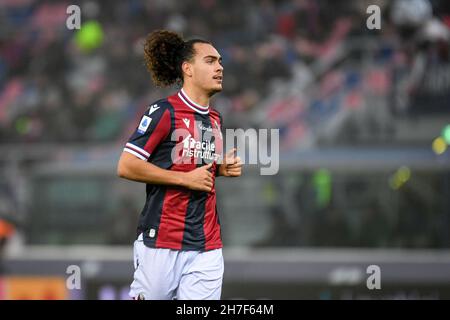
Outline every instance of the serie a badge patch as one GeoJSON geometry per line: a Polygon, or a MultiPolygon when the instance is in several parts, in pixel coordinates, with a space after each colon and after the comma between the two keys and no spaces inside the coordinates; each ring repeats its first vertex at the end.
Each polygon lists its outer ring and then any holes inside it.
{"type": "Polygon", "coordinates": [[[153,119],[147,116],[143,116],[143,117],[139,125],[138,130],[139,133],[144,134],[147,130],[152,120],[153,119]]]}

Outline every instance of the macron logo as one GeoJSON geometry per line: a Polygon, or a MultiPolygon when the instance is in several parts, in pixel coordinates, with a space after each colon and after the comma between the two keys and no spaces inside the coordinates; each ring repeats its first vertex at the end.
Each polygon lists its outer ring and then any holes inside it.
{"type": "Polygon", "coordinates": [[[190,119],[186,118],[184,118],[182,119],[185,124],[188,129],[190,125],[190,119]]]}
{"type": "Polygon", "coordinates": [[[151,106],[150,105],[149,114],[150,115],[155,111],[159,109],[160,107],[155,104],[151,106]]]}

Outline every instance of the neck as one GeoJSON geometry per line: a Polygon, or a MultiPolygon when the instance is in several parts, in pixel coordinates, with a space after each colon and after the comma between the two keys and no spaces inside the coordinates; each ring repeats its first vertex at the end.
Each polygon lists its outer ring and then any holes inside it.
{"type": "Polygon", "coordinates": [[[185,84],[182,89],[183,89],[184,93],[194,102],[200,105],[205,107],[209,106],[210,98],[208,94],[203,91],[193,87],[185,84]]]}

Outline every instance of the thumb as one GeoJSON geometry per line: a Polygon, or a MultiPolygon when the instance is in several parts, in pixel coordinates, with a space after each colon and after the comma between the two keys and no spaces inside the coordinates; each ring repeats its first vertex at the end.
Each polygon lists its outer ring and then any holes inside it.
{"type": "Polygon", "coordinates": [[[231,165],[235,163],[236,161],[235,155],[236,149],[237,148],[231,148],[227,153],[225,157],[224,164],[227,165],[231,165]]]}
{"type": "Polygon", "coordinates": [[[237,149],[235,148],[233,148],[229,150],[226,155],[227,158],[231,158],[234,157],[235,153],[237,149]]]}

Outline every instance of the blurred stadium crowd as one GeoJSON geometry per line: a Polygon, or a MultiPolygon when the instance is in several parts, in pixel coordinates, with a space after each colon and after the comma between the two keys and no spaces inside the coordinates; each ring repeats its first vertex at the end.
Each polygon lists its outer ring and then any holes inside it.
{"type": "Polygon", "coordinates": [[[258,118],[246,116],[252,109],[265,107],[270,123],[286,130],[286,137],[294,136],[298,142],[314,123],[339,108],[359,108],[364,101],[364,88],[386,95],[392,81],[392,66],[407,65],[420,50],[419,46],[426,42],[447,44],[446,52],[436,52],[448,58],[448,29],[450,22],[448,3],[444,1],[432,1],[435,12],[440,12],[433,18],[430,1],[416,1],[418,9],[413,6],[397,9],[401,13],[396,13],[387,1],[353,1],[344,3],[329,1],[247,1],[243,3],[211,0],[195,1],[88,1],[80,3],[84,26],[97,22],[86,33],[66,28],[68,1],[3,1],[0,56],[0,138],[2,143],[32,142],[84,142],[88,143],[122,141],[145,106],[162,94],[150,82],[142,61],[142,42],[146,34],[157,28],[168,28],[189,36],[200,36],[211,40],[221,52],[226,73],[226,89],[215,105],[230,116],[229,126],[244,127],[259,124],[258,118]],[[357,70],[327,67],[338,61],[347,40],[364,35],[378,42],[372,49],[376,64],[371,70],[357,70]],[[298,88],[306,87],[307,77],[315,77],[313,90],[290,96],[296,98],[279,100],[268,105],[263,103],[274,91],[273,82],[288,81],[298,88]],[[383,10],[383,30],[374,32],[365,27],[366,9],[369,4],[378,4],[383,10]],[[338,95],[345,95],[344,101],[333,101],[338,95]],[[403,29],[409,37],[402,37],[403,29]]]}
{"type": "MultiPolygon", "coordinates": [[[[82,30],[68,30],[66,25],[68,1],[5,0],[0,3],[2,25],[0,32],[0,144],[4,146],[23,146],[44,144],[85,145],[121,145],[133,129],[148,104],[174,90],[154,88],[144,67],[142,43],[147,33],[160,28],[175,30],[188,37],[199,36],[211,40],[222,55],[225,72],[225,90],[213,103],[225,116],[225,126],[231,128],[280,128],[281,151],[286,154],[315,147],[393,145],[428,145],[436,135],[443,117],[448,120],[450,95],[450,3],[444,0],[352,1],[301,0],[291,1],[158,0],[150,1],[80,1],[82,30]],[[367,6],[378,4],[382,12],[382,30],[369,30],[366,26],[367,6]],[[412,134],[409,125],[418,119],[421,125],[412,134]]],[[[414,240],[389,238],[393,246],[434,247],[450,245],[449,239],[439,231],[437,239],[417,232],[422,220],[398,217],[391,223],[378,214],[381,200],[366,199],[367,214],[361,220],[355,237],[352,231],[352,221],[344,217],[326,191],[319,198],[313,219],[298,215],[292,220],[282,211],[311,212],[307,207],[309,192],[315,192],[317,185],[328,185],[329,175],[322,173],[300,173],[292,188],[284,182],[268,182],[266,202],[274,218],[272,227],[277,235],[262,241],[259,245],[387,246],[386,238],[376,238],[388,227],[391,234],[410,234],[414,240]],[[294,239],[280,238],[283,234],[295,235],[303,235],[294,239]],[[302,232],[281,232],[291,227],[302,232]],[[283,201],[295,206],[283,209],[283,201]],[[395,226],[408,229],[401,232],[395,226]]],[[[409,192],[406,209],[396,209],[403,213],[413,208],[428,212],[436,209],[414,205],[414,192],[409,192]]],[[[356,183],[348,185],[349,193],[363,189],[376,194],[377,190],[356,183]]],[[[113,243],[127,243],[134,234],[126,230],[113,243]]],[[[8,198],[12,183],[3,184],[2,199],[8,198]]],[[[127,198],[117,210],[130,208],[127,198]]],[[[120,227],[129,216],[115,223],[120,227]]],[[[440,210],[449,210],[448,202],[440,210]]],[[[433,193],[441,190],[438,185],[433,193]]]]}

